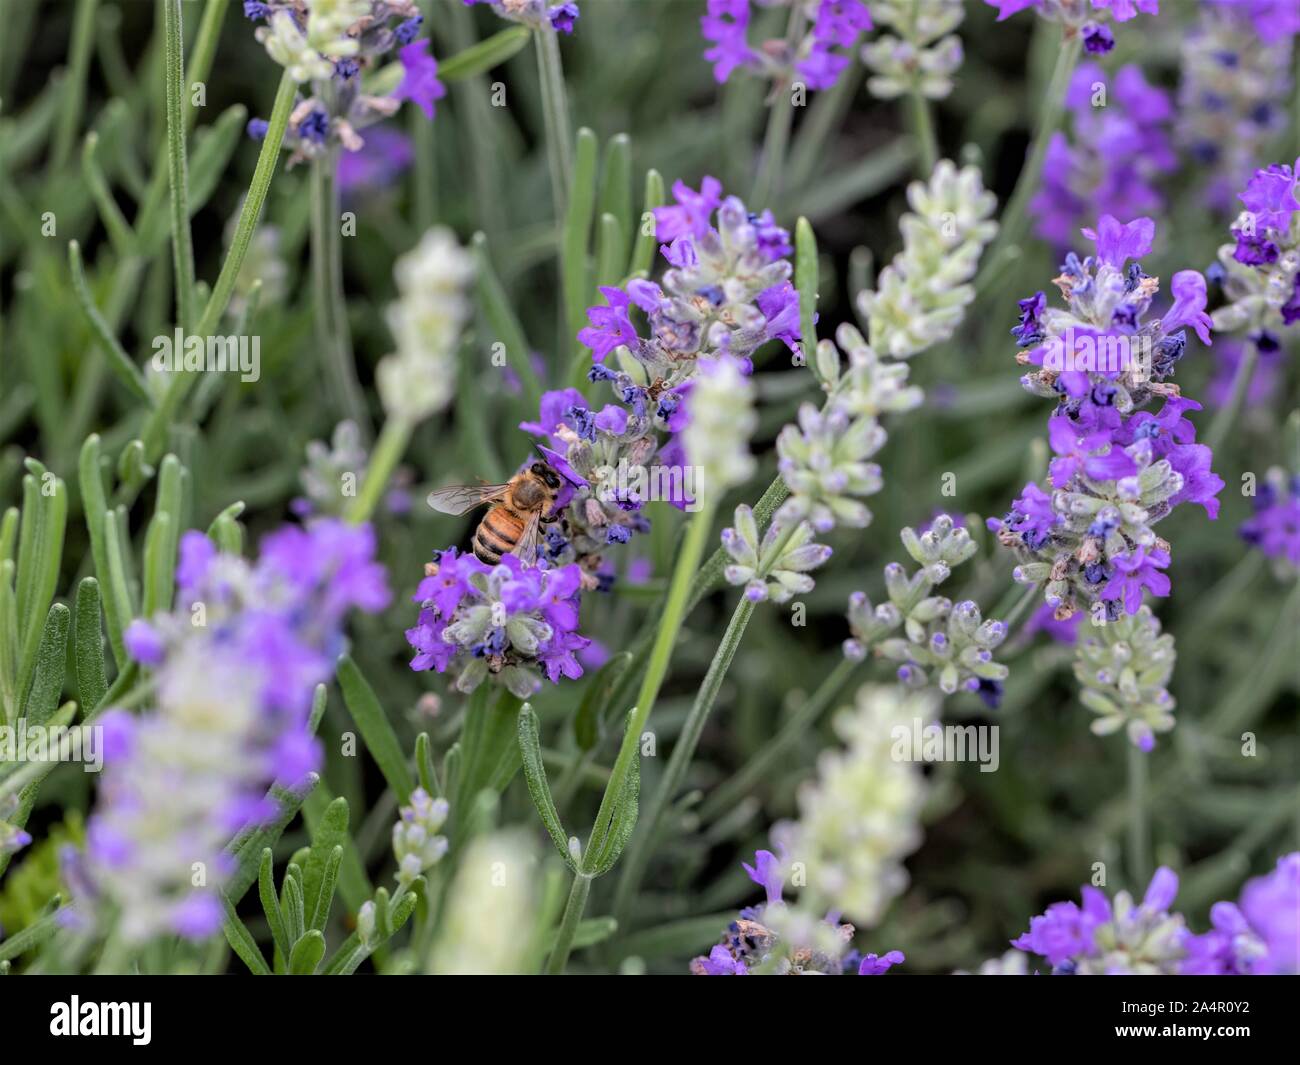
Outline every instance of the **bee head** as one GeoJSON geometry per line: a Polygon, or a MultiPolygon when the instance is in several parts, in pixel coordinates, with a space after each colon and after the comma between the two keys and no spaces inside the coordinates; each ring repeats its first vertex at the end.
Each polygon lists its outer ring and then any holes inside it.
{"type": "Polygon", "coordinates": [[[561,480],[557,473],[547,464],[539,461],[534,463],[530,468],[530,472],[541,480],[551,490],[558,490],[561,485],[561,480]]]}

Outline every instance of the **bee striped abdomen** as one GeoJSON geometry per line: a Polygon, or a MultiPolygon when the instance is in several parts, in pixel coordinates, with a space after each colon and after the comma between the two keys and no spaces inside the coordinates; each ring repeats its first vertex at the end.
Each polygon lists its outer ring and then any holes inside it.
{"type": "Polygon", "coordinates": [[[501,556],[513,550],[523,532],[524,524],[522,520],[503,506],[497,506],[490,509],[476,530],[473,542],[474,554],[483,562],[494,565],[500,561],[501,556]]]}

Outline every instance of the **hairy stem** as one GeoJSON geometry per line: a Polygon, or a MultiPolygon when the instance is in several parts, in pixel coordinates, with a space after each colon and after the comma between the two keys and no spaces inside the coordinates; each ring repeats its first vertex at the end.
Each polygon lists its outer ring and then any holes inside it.
{"type": "MultiPolygon", "coordinates": [[[[712,525],[717,502],[709,501],[694,515],[679,553],[666,602],[660,620],[644,678],[596,817],[584,855],[584,862],[599,854],[605,844],[615,801],[622,795],[633,759],[637,758],[640,738],[668,669],[674,647],[687,610],[691,582],[699,565],[712,525]]],[[[589,875],[584,871],[576,874],[570,900],[573,921],[579,921],[585,908],[587,891],[577,886],[575,881],[589,875]]],[[[566,940],[558,941],[548,964],[548,972],[563,972],[571,945],[572,935],[566,940]]]]}
{"type": "Polygon", "coordinates": [[[370,421],[353,362],[342,276],[342,250],[339,226],[340,219],[336,176],[337,156],[331,151],[313,161],[312,196],[311,257],[313,285],[313,313],[318,351],[337,414],[355,422],[366,440],[371,436],[370,421]]]}
{"type": "Polygon", "coordinates": [[[195,274],[194,257],[189,218],[186,131],[184,115],[184,50],[181,17],[180,0],[166,0],[164,8],[165,18],[166,124],[167,130],[168,176],[170,193],[172,242],[175,282],[175,297],[178,323],[186,330],[194,325],[194,294],[195,274]]]}
{"type": "Polygon", "coordinates": [[[406,419],[390,417],[384,424],[373,451],[357,497],[353,501],[347,512],[347,518],[351,523],[358,524],[368,521],[378,505],[394,471],[409,443],[413,427],[406,419]]]}
{"type": "MultiPolygon", "coordinates": [[[[205,336],[212,332],[229,303],[237,277],[252,239],[276,166],[297,88],[292,78],[286,73],[281,79],[267,133],[263,141],[254,174],[237,222],[235,234],[196,331],[197,335],[205,336]]],[[[149,418],[143,434],[147,460],[152,463],[160,458],[166,443],[168,430],[193,382],[193,374],[174,371],[162,400],[149,418]]]]}
{"type": "Polygon", "coordinates": [[[557,219],[562,219],[566,210],[571,180],[571,161],[572,141],[563,71],[556,33],[546,30],[537,30],[534,34],[541,87],[546,134],[548,161],[551,173],[552,192],[557,219]]]}
{"type": "Polygon", "coordinates": [[[1136,897],[1142,892],[1150,874],[1150,843],[1149,810],[1147,797],[1148,783],[1148,763],[1149,755],[1130,743],[1128,749],[1128,787],[1129,809],[1128,834],[1128,877],[1131,888],[1136,897]]]}
{"type": "Polygon", "coordinates": [[[1080,55],[1081,41],[1077,34],[1062,42],[1026,163],[1020,173],[1011,197],[999,221],[999,232],[983,258],[984,265],[974,282],[978,292],[985,292],[997,269],[1002,270],[1004,253],[1023,239],[1028,225],[1027,211],[1030,199],[1039,186],[1039,181],[1051,139],[1062,123],[1065,110],[1065,95],[1080,55]]]}

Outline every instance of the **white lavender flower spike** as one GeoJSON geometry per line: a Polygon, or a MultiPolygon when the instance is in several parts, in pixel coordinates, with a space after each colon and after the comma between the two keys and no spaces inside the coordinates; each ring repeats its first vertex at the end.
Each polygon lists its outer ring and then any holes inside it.
{"type": "Polygon", "coordinates": [[[466,292],[475,274],[474,258],[460,246],[451,230],[437,226],[426,232],[416,248],[398,260],[394,274],[400,298],[388,308],[388,326],[397,343],[397,352],[382,359],[376,370],[376,384],[388,416],[413,424],[444,408],[456,393],[456,344],[473,307],[466,292]]]}
{"type": "Polygon", "coordinates": [[[873,20],[879,26],[893,30],[864,45],[861,50],[862,62],[874,73],[867,83],[870,93],[880,99],[892,99],[916,89],[927,99],[940,99],[949,95],[953,87],[952,77],[963,62],[963,51],[960,39],[951,32],[964,20],[963,0],[874,0],[870,7],[873,20]]]}
{"type": "Polygon", "coordinates": [[[830,909],[868,927],[877,923],[888,902],[903,890],[908,878],[900,860],[920,844],[919,810],[924,796],[924,781],[917,763],[893,757],[893,729],[903,726],[910,734],[917,719],[926,725],[935,719],[939,705],[933,692],[906,692],[898,688],[867,685],[858,690],[854,706],[837,714],[833,726],[845,747],[825,751],[818,760],[817,776],[803,785],[798,792],[799,818],[773,827],[773,840],[787,859],[813,871],[794,908],[803,914],[821,917],[830,909]]]}
{"type": "Polygon", "coordinates": [[[697,481],[701,495],[717,499],[729,488],[743,483],[753,474],[756,463],[749,451],[749,439],[758,422],[753,407],[753,387],[749,378],[742,374],[736,362],[727,357],[701,362],[687,403],[689,422],[683,433],[683,442],[688,462],[697,468],[697,481]]]}
{"type": "Polygon", "coordinates": [[[952,337],[975,293],[968,282],[974,277],[982,252],[997,232],[997,223],[991,220],[997,199],[984,189],[978,169],[971,165],[959,171],[950,160],[940,160],[928,183],[917,181],[908,186],[908,202],[912,209],[899,220],[905,246],[880,273],[876,290],[859,293],[859,310],[870,323],[870,347],[893,358],[908,358],[952,337]]]}

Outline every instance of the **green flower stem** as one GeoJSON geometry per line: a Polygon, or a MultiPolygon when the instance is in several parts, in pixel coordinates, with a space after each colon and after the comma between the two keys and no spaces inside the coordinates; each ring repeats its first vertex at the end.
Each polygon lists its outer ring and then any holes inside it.
{"type": "Polygon", "coordinates": [[[313,161],[312,186],[311,257],[313,286],[313,313],[318,351],[323,363],[322,368],[338,414],[355,422],[366,440],[370,437],[371,427],[363,395],[356,375],[346,311],[346,297],[343,289],[339,202],[336,177],[337,152],[331,151],[313,161]]]}
{"type": "Polygon", "coordinates": [[[1150,837],[1148,791],[1148,761],[1151,756],[1130,743],[1128,747],[1128,787],[1129,809],[1128,832],[1128,878],[1131,889],[1136,897],[1142,892],[1150,875],[1150,837]]]}
{"type": "MultiPolygon", "coordinates": [[[[583,858],[584,863],[594,858],[604,846],[615,802],[622,795],[633,759],[639,757],[640,739],[665,676],[682,623],[687,612],[691,582],[699,565],[712,527],[717,501],[709,501],[694,515],[677,559],[667,599],[660,620],[644,678],[596,817],[583,858]]],[[[547,972],[562,973],[571,949],[573,935],[585,909],[589,886],[577,882],[591,876],[584,867],[575,877],[559,936],[549,960],[547,972]]]]}
{"type": "Polygon", "coordinates": [[[806,735],[832,701],[860,663],[844,657],[823,680],[814,693],[787,720],[779,732],[765,743],[736,774],[713,791],[700,807],[700,819],[706,823],[711,823],[731,809],[757,787],[781,757],[806,735]]]}
{"type": "Polygon", "coordinates": [[[592,877],[584,872],[575,875],[562,917],[555,944],[549,957],[544,971],[546,975],[559,975],[563,973],[569,955],[571,951],[574,937],[581,922],[589,894],[592,877]]]}
{"type": "Polygon", "coordinates": [[[1236,369],[1227,403],[1218,411],[1209,428],[1205,441],[1212,451],[1216,451],[1222,446],[1243,406],[1257,365],[1259,356],[1257,346],[1252,343],[1246,345],[1244,354],[1236,369]]]}
{"type": "Polygon", "coordinates": [[[62,95],[50,160],[51,170],[58,171],[66,165],[72,153],[84,108],[86,92],[86,82],[95,35],[95,20],[98,0],[78,0],[73,20],[67,72],[62,87],[62,95]]]}
{"type": "MultiPolygon", "coordinates": [[[[252,239],[275,171],[297,88],[292,78],[287,73],[282,77],[254,173],[238,219],[235,234],[215,284],[195,332],[202,337],[211,334],[229,303],[237,277],[252,239]]],[[[146,424],[143,435],[146,448],[146,460],[154,464],[160,459],[165,448],[168,430],[193,382],[193,375],[185,372],[173,372],[166,392],[146,424]]]]}
{"type": "Polygon", "coordinates": [[[1014,190],[999,221],[999,232],[983,258],[984,265],[977,276],[975,285],[978,292],[986,293],[990,282],[1003,267],[1004,253],[1023,239],[1028,224],[1027,209],[1032,196],[1039,186],[1039,182],[1050,140],[1062,123],[1065,110],[1065,95],[1081,52],[1081,38],[1076,34],[1062,41],[1054,71],[1046,94],[1028,158],[1018,177],[1014,190]]]}
{"type": "Polygon", "coordinates": [[[1013,631],[1017,622],[1021,617],[1036,600],[1040,591],[1040,584],[1032,584],[1025,588],[1009,611],[999,605],[1000,609],[990,616],[1003,622],[1008,633],[1013,631]]]}
{"type": "Polygon", "coordinates": [[[631,902],[639,887],[648,863],[650,851],[657,841],[665,811],[675,795],[697,748],[700,736],[756,606],[755,602],[742,595],[710,665],[670,757],[655,795],[635,835],[629,844],[614,899],[613,912],[619,927],[626,927],[631,902]]]}
{"type": "Polygon", "coordinates": [[[928,180],[938,161],[939,155],[937,141],[930,104],[916,84],[909,91],[913,125],[920,147],[918,177],[924,180],[928,180]]]}
{"type": "Polygon", "coordinates": [[[176,321],[186,330],[194,325],[195,273],[194,257],[189,215],[187,159],[186,154],[184,51],[180,0],[164,0],[165,31],[166,111],[168,175],[170,194],[172,243],[175,283],[176,321]]]}
{"type": "Polygon", "coordinates": [[[566,210],[571,179],[571,153],[573,145],[561,58],[556,32],[537,30],[534,34],[546,131],[548,161],[551,173],[552,192],[557,220],[563,219],[566,210]]]}
{"type": "Polygon", "coordinates": [[[371,456],[365,475],[361,480],[360,491],[347,510],[348,522],[359,524],[369,520],[378,505],[396,467],[405,452],[410,440],[414,426],[407,420],[391,416],[384,424],[371,456]]]}
{"type": "MultiPolygon", "coordinates": [[[[760,211],[782,192],[786,156],[793,119],[794,108],[789,92],[791,85],[786,81],[775,86],[770,98],[770,108],[758,172],[749,202],[750,210],[760,211]]],[[[786,40],[793,54],[805,25],[805,16],[801,4],[793,4],[791,10],[787,29],[786,40]]]]}
{"type": "Polygon", "coordinates": [[[852,64],[841,75],[831,89],[817,94],[816,100],[810,105],[792,145],[786,175],[791,188],[801,189],[807,184],[816,168],[824,162],[827,144],[832,134],[839,130],[856,94],[862,87],[863,73],[860,64],[852,64]]]}
{"type": "MultiPolygon", "coordinates": [[[[637,891],[666,810],[679,788],[692,759],[721,687],[757,605],[746,596],[742,595],[707,671],[662,777],[658,789],[638,832],[631,842],[615,896],[614,915],[620,927],[625,927],[631,901],[637,891]]],[[[781,530],[767,554],[774,564],[798,528],[797,522],[781,530]]],[[[759,573],[760,579],[766,578],[769,572],[765,569],[759,573]]]]}

